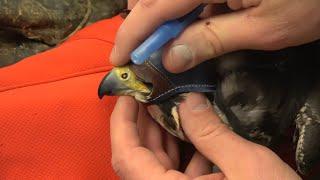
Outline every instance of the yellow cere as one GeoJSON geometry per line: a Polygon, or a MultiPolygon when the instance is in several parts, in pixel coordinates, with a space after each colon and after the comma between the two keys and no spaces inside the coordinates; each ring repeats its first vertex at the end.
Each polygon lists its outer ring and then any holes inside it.
{"type": "Polygon", "coordinates": [[[124,66],[122,67],[118,67],[114,68],[115,73],[120,80],[124,82],[125,80],[125,85],[129,88],[142,93],[147,93],[147,94],[151,92],[147,86],[142,82],[137,79],[135,74],[132,72],[128,66],[124,66]]]}

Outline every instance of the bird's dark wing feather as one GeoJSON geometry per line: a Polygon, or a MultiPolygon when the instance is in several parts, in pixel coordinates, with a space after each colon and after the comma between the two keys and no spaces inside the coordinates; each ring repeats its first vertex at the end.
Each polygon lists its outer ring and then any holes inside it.
{"type": "Polygon", "coordinates": [[[306,173],[319,161],[320,157],[320,145],[319,141],[320,137],[320,98],[319,94],[320,90],[320,84],[310,95],[308,99],[304,105],[301,109],[298,115],[297,114],[296,124],[298,135],[296,151],[296,161],[298,169],[301,173],[306,173]]]}

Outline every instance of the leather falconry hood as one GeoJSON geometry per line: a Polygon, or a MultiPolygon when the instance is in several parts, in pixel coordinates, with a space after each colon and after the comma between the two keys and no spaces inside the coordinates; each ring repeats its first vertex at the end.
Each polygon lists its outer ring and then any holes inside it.
{"type": "Polygon", "coordinates": [[[137,76],[138,78],[143,79],[144,82],[152,84],[152,91],[147,102],[152,103],[157,103],[167,99],[175,95],[180,94],[186,92],[200,92],[204,93],[216,91],[217,75],[215,68],[216,66],[216,61],[207,61],[187,71],[177,74],[171,73],[166,70],[162,64],[162,51],[158,51],[151,56],[144,64],[140,65],[130,64],[129,67],[137,76]]]}

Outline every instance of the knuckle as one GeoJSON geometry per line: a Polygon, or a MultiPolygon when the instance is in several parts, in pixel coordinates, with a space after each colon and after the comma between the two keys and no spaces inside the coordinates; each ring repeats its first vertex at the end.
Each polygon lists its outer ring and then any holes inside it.
{"type": "Polygon", "coordinates": [[[257,144],[256,143],[254,149],[256,153],[258,156],[259,158],[259,156],[263,157],[267,155],[269,155],[273,153],[270,149],[265,146],[257,144]]]}
{"type": "Polygon", "coordinates": [[[119,175],[121,170],[121,165],[119,164],[121,164],[119,160],[118,159],[116,160],[113,156],[111,162],[112,167],[115,172],[115,173],[119,175]]]}
{"type": "Polygon", "coordinates": [[[161,9],[163,9],[163,7],[167,7],[168,6],[164,6],[163,2],[156,0],[139,0],[138,3],[138,4],[146,13],[147,14],[151,12],[156,12],[157,16],[157,21],[162,22],[164,22],[172,18],[172,13],[167,13],[166,14],[167,10],[163,11],[158,10],[161,9]],[[158,11],[155,11],[156,10],[158,11]]]}
{"type": "Polygon", "coordinates": [[[242,6],[243,8],[247,8],[255,6],[258,6],[261,2],[263,0],[242,0],[242,6]]]}
{"type": "Polygon", "coordinates": [[[139,2],[138,2],[142,8],[148,8],[146,9],[152,8],[154,4],[155,4],[157,0],[139,0],[139,2]]]}
{"type": "Polygon", "coordinates": [[[228,0],[227,3],[229,8],[233,10],[238,10],[238,9],[242,8],[242,0],[228,0]]]}
{"type": "Polygon", "coordinates": [[[230,131],[226,125],[220,122],[214,123],[211,122],[206,125],[202,127],[203,128],[199,130],[198,137],[198,141],[205,141],[209,140],[212,141],[212,140],[229,132],[230,131]]]}
{"type": "Polygon", "coordinates": [[[141,147],[136,147],[127,152],[123,153],[112,154],[111,163],[113,169],[116,174],[122,178],[120,179],[126,179],[126,178],[136,174],[135,169],[134,167],[141,162],[141,158],[145,153],[146,152],[145,148],[141,147]]]}
{"type": "Polygon", "coordinates": [[[126,166],[126,158],[125,158],[122,156],[116,156],[112,155],[111,164],[114,171],[118,176],[123,177],[125,175],[124,170],[126,166]]]}
{"type": "Polygon", "coordinates": [[[180,172],[173,170],[168,170],[165,174],[163,179],[167,179],[178,180],[191,180],[191,178],[187,176],[186,176],[180,172]]]}
{"type": "Polygon", "coordinates": [[[252,144],[254,145],[250,147],[251,153],[251,154],[248,158],[248,160],[250,160],[252,164],[256,164],[260,162],[270,163],[270,159],[272,164],[272,158],[276,156],[275,153],[268,148],[262,145],[256,144],[252,144]]]}
{"type": "Polygon", "coordinates": [[[208,20],[208,21],[205,22],[201,32],[203,35],[208,47],[209,48],[214,52],[211,52],[215,55],[219,55],[223,53],[221,52],[224,52],[224,48],[222,42],[218,33],[217,32],[218,28],[215,24],[214,22],[208,20]]]}
{"type": "Polygon", "coordinates": [[[262,44],[266,46],[265,49],[270,50],[275,50],[280,49],[287,46],[288,42],[288,33],[284,30],[280,30],[278,31],[274,31],[274,33],[270,33],[269,35],[264,37],[262,43],[262,44]]]}
{"type": "Polygon", "coordinates": [[[257,24],[258,25],[257,32],[253,38],[257,39],[258,47],[265,50],[276,50],[287,46],[288,45],[290,32],[292,28],[285,22],[275,22],[268,20],[263,21],[259,23],[258,23],[256,19],[255,19],[253,24],[257,24]]]}
{"type": "Polygon", "coordinates": [[[252,47],[250,47],[254,49],[269,50],[277,50],[288,46],[289,44],[290,36],[291,32],[295,27],[292,26],[291,23],[286,20],[282,18],[276,19],[268,17],[265,17],[264,12],[256,11],[248,11],[245,14],[246,19],[245,20],[253,30],[251,35],[249,38],[252,43],[252,47]]]}

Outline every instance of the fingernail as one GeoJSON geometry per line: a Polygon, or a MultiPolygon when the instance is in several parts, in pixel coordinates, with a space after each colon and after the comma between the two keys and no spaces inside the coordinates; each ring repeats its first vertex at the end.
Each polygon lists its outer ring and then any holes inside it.
{"type": "Polygon", "coordinates": [[[173,69],[182,70],[191,65],[193,59],[193,55],[191,50],[190,49],[187,45],[177,45],[173,47],[172,47],[169,52],[170,63],[173,69]]]}
{"type": "Polygon", "coordinates": [[[117,58],[118,57],[117,50],[116,46],[115,45],[112,50],[109,58],[111,63],[113,64],[114,62],[117,58]]]}
{"type": "Polygon", "coordinates": [[[210,106],[211,105],[209,101],[203,94],[197,93],[189,93],[187,97],[186,103],[187,103],[188,108],[192,111],[202,111],[208,109],[210,106]]]}

